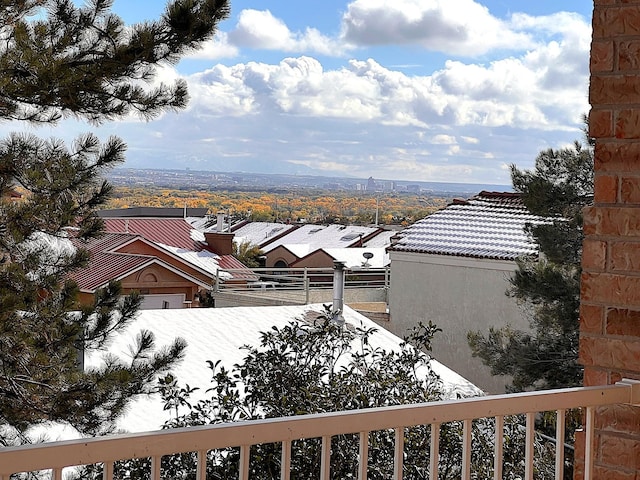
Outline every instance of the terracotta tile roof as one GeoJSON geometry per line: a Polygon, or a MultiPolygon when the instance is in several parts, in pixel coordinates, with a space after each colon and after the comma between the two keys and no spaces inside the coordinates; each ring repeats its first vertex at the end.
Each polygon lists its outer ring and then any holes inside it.
{"type": "Polygon", "coordinates": [[[483,191],[469,200],[457,200],[445,208],[434,213],[410,226],[398,234],[398,240],[389,250],[492,259],[513,260],[521,256],[536,255],[538,251],[537,247],[524,230],[526,224],[542,223],[550,220],[529,213],[517,193],[483,191]]]}

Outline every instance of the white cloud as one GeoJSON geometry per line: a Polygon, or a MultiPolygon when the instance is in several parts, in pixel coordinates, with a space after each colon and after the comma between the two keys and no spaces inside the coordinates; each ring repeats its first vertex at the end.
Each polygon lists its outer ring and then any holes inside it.
{"type": "Polygon", "coordinates": [[[397,0],[390,2],[383,0],[356,0],[349,4],[342,20],[342,38],[348,43],[361,46],[390,44],[401,45],[415,44],[430,50],[445,52],[465,56],[474,56],[496,49],[525,49],[533,46],[534,42],[529,34],[512,30],[507,23],[491,15],[486,7],[472,0],[397,0]]]}
{"type": "Polygon", "coordinates": [[[431,139],[431,143],[435,144],[448,145],[453,145],[457,144],[457,142],[455,136],[448,135],[442,134],[438,134],[440,135],[436,135],[431,139]]]}
{"type": "Polygon", "coordinates": [[[224,32],[218,32],[214,38],[208,42],[207,42],[200,48],[190,53],[186,58],[195,59],[214,59],[233,58],[239,55],[239,50],[236,46],[232,45],[228,42],[228,35],[224,32]]]}
{"type": "Polygon", "coordinates": [[[304,33],[290,31],[285,22],[275,16],[268,10],[259,10],[247,9],[241,11],[237,25],[228,35],[229,41],[236,46],[270,50],[278,50],[286,52],[307,53],[315,53],[327,55],[341,55],[345,50],[339,43],[324,35],[315,28],[307,28],[304,33]]]}

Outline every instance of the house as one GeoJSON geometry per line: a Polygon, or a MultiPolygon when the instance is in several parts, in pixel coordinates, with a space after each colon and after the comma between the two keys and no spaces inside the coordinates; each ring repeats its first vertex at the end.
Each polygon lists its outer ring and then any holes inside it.
{"type": "MultiPolygon", "coordinates": [[[[195,252],[208,251],[219,256],[218,263],[220,268],[227,269],[246,270],[246,267],[233,256],[233,234],[221,232],[209,232],[203,233],[196,230],[183,218],[162,218],[146,217],[124,218],[120,217],[116,218],[107,217],[103,219],[106,231],[112,233],[130,233],[140,235],[154,243],[187,251],[195,252]]],[[[248,274],[234,274],[231,280],[241,282],[254,278],[248,274]]]]}
{"type": "Polygon", "coordinates": [[[71,277],[77,282],[80,289],[80,302],[90,303],[96,291],[105,286],[112,280],[120,280],[125,294],[136,290],[144,296],[142,309],[172,309],[198,306],[198,293],[211,290],[217,279],[222,279],[231,284],[244,284],[258,279],[244,265],[233,257],[230,234],[212,232],[203,234],[194,229],[184,218],[166,214],[149,217],[134,217],[135,212],[128,208],[125,217],[118,217],[102,214],[106,234],[100,238],[87,241],[74,240],[75,246],[87,249],[91,255],[88,267],[74,273],[71,277]],[[218,271],[222,269],[234,269],[234,274],[218,271]]]}
{"type": "Polygon", "coordinates": [[[351,225],[341,225],[337,224],[325,225],[306,224],[265,244],[261,248],[266,257],[266,267],[287,268],[300,259],[321,248],[341,248],[362,247],[368,241],[383,231],[382,228],[351,225]]]}
{"type": "Polygon", "coordinates": [[[526,224],[546,221],[527,212],[518,194],[483,191],[469,200],[458,200],[402,231],[389,251],[391,263],[391,280],[389,296],[390,330],[401,336],[419,321],[432,321],[443,330],[433,340],[433,356],[490,393],[502,393],[509,379],[492,376],[489,369],[477,358],[473,358],[467,342],[467,332],[472,331],[486,331],[491,327],[510,325],[517,329],[529,329],[527,318],[514,299],[506,295],[510,277],[516,268],[515,260],[522,256],[537,256],[537,247],[523,229],[526,224]]]}
{"type": "MultiPolygon", "coordinates": [[[[139,312],[137,318],[122,331],[115,334],[109,346],[109,354],[126,358],[130,353],[129,346],[140,330],[146,329],[154,333],[158,348],[170,344],[176,337],[182,337],[187,343],[184,359],[172,370],[181,383],[200,388],[190,397],[194,402],[207,396],[206,390],[210,386],[211,372],[207,365],[208,360],[221,360],[224,366],[229,369],[242,360],[247,352],[241,348],[246,345],[259,346],[261,333],[276,327],[281,328],[295,320],[300,321],[311,317],[316,318],[323,310],[323,304],[312,304],[301,306],[258,307],[238,307],[228,308],[175,310],[170,312],[165,310],[148,310],[139,312]]],[[[148,396],[138,396],[118,423],[125,431],[134,432],[157,430],[170,415],[163,409],[163,404],[158,394],[148,396]]],[[[378,329],[370,338],[370,345],[388,350],[398,350],[402,340],[391,333],[377,326],[370,320],[345,306],[343,313],[346,326],[378,329]]],[[[453,398],[483,394],[480,390],[468,381],[438,361],[432,360],[429,365],[440,377],[447,397],[453,398]]],[[[104,352],[96,352],[84,361],[86,369],[102,364],[104,352]]],[[[354,340],[353,349],[359,348],[359,342],[354,340]]]]}
{"type": "Polygon", "coordinates": [[[90,260],[86,267],[71,274],[71,278],[77,283],[80,291],[79,302],[87,304],[91,303],[97,290],[106,287],[111,280],[121,281],[124,295],[136,291],[143,295],[142,309],[161,308],[169,309],[186,308],[198,303],[198,292],[211,289],[219,267],[219,256],[207,251],[196,252],[155,243],[140,235],[124,233],[107,233],[99,238],[86,241],[72,239],[73,246],[88,249],[90,260]]]}

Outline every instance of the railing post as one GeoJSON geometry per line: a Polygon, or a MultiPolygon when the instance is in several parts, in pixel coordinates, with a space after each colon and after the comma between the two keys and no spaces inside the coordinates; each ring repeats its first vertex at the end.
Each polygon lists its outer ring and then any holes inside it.
{"type": "Polygon", "coordinates": [[[330,480],[330,460],[331,440],[331,436],[323,436],[322,439],[321,453],[321,457],[320,480],[330,480]]]}
{"type": "Polygon", "coordinates": [[[218,293],[219,292],[220,282],[220,270],[219,267],[216,271],[216,275],[214,287],[214,292],[218,293]]]}
{"type": "Polygon", "coordinates": [[[439,452],[440,428],[440,423],[436,423],[430,425],[431,436],[429,465],[430,463],[430,480],[438,480],[439,452]]]}
{"type": "Polygon", "coordinates": [[[525,480],[534,480],[534,470],[533,459],[534,455],[535,417],[535,413],[530,412],[526,414],[526,424],[525,447],[525,480]]]}
{"type": "Polygon", "coordinates": [[[304,287],[305,291],[305,305],[309,304],[310,293],[309,290],[309,281],[308,276],[307,267],[304,267],[303,278],[304,287]]]}
{"type": "Polygon", "coordinates": [[[585,435],[584,480],[591,480],[593,477],[593,453],[594,431],[594,421],[595,407],[587,407],[586,410],[585,435]]]}
{"type": "Polygon", "coordinates": [[[556,413],[556,451],[555,474],[555,480],[561,480],[564,478],[564,464],[565,422],[566,410],[558,410],[556,413]]]}
{"type": "Polygon", "coordinates": [[[394,462],[394,480],[402,480],[403,476],[403,469],[404,447],[404,427],[395,428],[394,462]]]}
{"type": "Polygon", "coordinates": [[[151,458],[151,469],[150,476],[151,480],[161,480],[161,457],[155,456],[151,458]]]}
{"type": "Polygon", "coordinates": [[[207,451],[197,451],[197,463],[196,476],[196,480],[206,480],[207,476],[206,473],[207,451]]]}
{"type": "Polygon", "coordinates": [[[462,455],[462,480],[471,480],[471,450],[472,428],[472,419],[465,419],[463,423],[462,455]]]}
{"type": "Polygon", "coordinates": [[[504,439],[504,416],[497,416],[495,419],[495,430],[494,437],[495,435],[494,460],[494,480],[502,480],[503,476],[503,455],[504,447],[503,443],[504,439]]]}
{"type": "Polygon", "coordinates": [[[367,480],[368,470],[368,440],[369,432],[360,432],[359,439],[359,450],[358,473],[358,480],[367,480]]]}
{"type": "Polygon", "coordinates": [[[291,460],[291,441],[283,441],[281,449],[281,480],[290,480],[291,460]]]}
{"type": "Polygon", "coordinates": [[[250,455],[250,445],[242,445],[240,448],[239,471],[239,480],[249,480],[250,455]]]}

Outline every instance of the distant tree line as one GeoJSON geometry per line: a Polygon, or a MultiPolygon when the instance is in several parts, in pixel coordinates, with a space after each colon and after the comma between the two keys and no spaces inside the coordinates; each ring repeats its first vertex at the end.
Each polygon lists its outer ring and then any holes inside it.
{"type": "Polygon", "coordinates": [[[116,187],[105,208],[124,208],[137,206],[207,208],[213,214],[220,210],[228,211],[237,218],[245,218],[253,221],[326,223],[374,224],[377,217],[379,225],[408,225],[445,206],[451,199],[446,197],[399,193],[380,194],[376,196],[347,192],[308,190],[274,192],[262,191],[214,191],[128,187],[116,187]]]}

